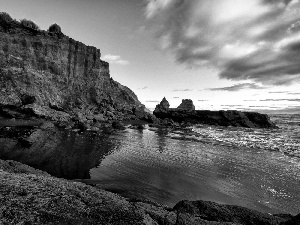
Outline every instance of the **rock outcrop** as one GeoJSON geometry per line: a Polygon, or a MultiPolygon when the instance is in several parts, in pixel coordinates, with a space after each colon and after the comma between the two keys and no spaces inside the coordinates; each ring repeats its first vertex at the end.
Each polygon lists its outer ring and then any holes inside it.
{"type": "Polygon", "coordinates": [[[195,109],[195,107],[192,100],[188,99],[183,99],[181,104],[177,107],[177,110],[190,111],[194,111],[195,109]]]}
{"type": "Polygon", "coordinates": [[[162,112],[167,112],[169,109],[170,104],[169,103],[166,99],[165,96],[160,103],[160,104],[157,105],[154,111],[155,112],[159,112],[157,113],[162,112]]]}
{"type": "Polygon", "coordinates": [[[14,161],[6,161],[0,160],[0,178],[1,182],[0,195],[0,224],[103,224],[120,225],[118,224],[139,225],[155,225],[162,224],[166,225],[213,224],[222,224],[253,225],[260,224],[273,225],[298,224],[300,214],[294,216],[287,214],[273,215],[262,213],[242,207],[230,205],[223,205],[211,202],[201,201],[181,201],[172,208],[144,199],[127,199],[118,195],[81,183],[53,177],[44,172],[14,161]]]}
{"type": "Polygon", "coordinates": [[[8,118],[22,118],[39,117],[48,118],[55,121],[67,121],[73,118],[85,121],[101,118],[101,120],[132,119],[146,116],[144,112],[145,107],[140,102],[135,94],[128,88],[113,80],[110,76],[109,67],[108,63],[100,59],[101,55],[100,50],[94,47],[88,46],[80,42],[74,40],[63,34],[60,27],[55,24],[51,26],[48,31],[39,30],[30,26],[26,26],[22,23],[12,20],[7,21],[0,18],[0,116],[8,118]]]}
{"type": "Polygon", "coordinates": [[[157,118],[162,119],[171,119],[175,122],[181,123],[183,122],[187,123],[200,124],[216,125],[223,126],[233,126],[253,128],[276,128],[276,125],[269,119],[268,115],[255,112],[244,112],[233,110],[224,111],[224,110],[217,111],[201,110],[193,110],[194,106],[192,100],[183,100],[180,106],[177,108],[161,107],[168,101],[164,98],[161,103],[157,105],[153,113],[157,118]]]}

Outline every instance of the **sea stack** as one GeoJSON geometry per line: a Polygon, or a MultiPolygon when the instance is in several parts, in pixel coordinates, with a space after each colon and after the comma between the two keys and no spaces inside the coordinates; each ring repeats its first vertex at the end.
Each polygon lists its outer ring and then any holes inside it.
{"type": "Polygon", "coordinates": [[[165,96],[160,103],[161,104],[156,105],[156,107],[154,111],[155,112],[159,113],[160,112],[167,112],[169,109],[170,104],[169,103],[166,99],[165,96]]]}
{"type": "Polygon", "coordinates": [[[189,111],[195,111],[195,107],[192,100],[190,99],[183,99],[181,104],[177,107],[178,110],[189,111]]]}
{"type": "Polygon", "coordinates": [[[276,125],[269,119],[268,115],[255,112],[245,112],[234,110],[222,110],[218,111],[200,110],[196,110],[192,100],[188,99],[183,99],[181,104],[176,108],[170,108],[169,103],[164,96],[162,101],[156,107],[153,113],[157,118],[162,119],[171,119],[176,122],[186,122],[194,124],[203,124],[223,126],[247,127],[250,128],[276,128],[276,125]]]}

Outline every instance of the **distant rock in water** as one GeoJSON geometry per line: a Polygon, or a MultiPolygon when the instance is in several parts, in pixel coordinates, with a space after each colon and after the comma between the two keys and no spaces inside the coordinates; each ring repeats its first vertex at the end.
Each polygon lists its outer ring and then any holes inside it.
{"type": "Polygon", "coordinates": [[[192,111],[196,110],[195,109],[195,107],[192,100],[188,99],[183,99],[181,104],[177,107],[177,110],[192,111]]]}
{"type": "Polygon", "coordinates": [[[162,112],[167,112],[169,109],[170,104],[169,103],[166,99],[165,96],[160,103],[160,104],[157,105],[154,111],[155,112],[159,112],[157,113],[162,112]]]}
{"type": "Polygon", "coordinates": [[[59,25],[55,24],[51,25],[47,31],[39,30],[38,26],[31,21],[25,23],[10,19],[9,15],[4,17],[2,12],[0,19],[0,116],[8,118],[25,118],[40,117],[57,121],[68,121],[72,118],[76,118],[84,122],[88,122],[93,120],[93,115],[103,115],[103,120],[108,121],[127,119],[139,119],[150,113],[145,112],[145,106],[141,104],[136,95],[128,88],[115,81],[110,77],[109,64],[100,59],[101,55],[100,50],[94,47],[88,46],[65,35],[59,25]]]}
{"type": "Polygon", "coordinates": [[[182,103],[176,108],[169,108],[169,102],[164,98],[156,107],[153,113],[157,118],[161,119],[165,119],[167,118],[180,123],[184,122],[186,123],[215,125],[226,126],[233,126],[255,128],[276,128],[276,125],[269,119],[268,115],[255,112],[245,112],[233,110],[224,111],[224,110],[217,111],[201,110],[195,110],[192,100],[186,99],[182,100],[182,103]]]}

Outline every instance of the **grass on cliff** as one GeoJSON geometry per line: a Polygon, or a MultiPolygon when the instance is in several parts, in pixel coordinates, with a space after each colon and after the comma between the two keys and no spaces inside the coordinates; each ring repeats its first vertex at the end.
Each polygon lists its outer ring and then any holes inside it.
{"type": "Polygon", "coordinates": [[[5,12],[0,12],[0,21],[10,22],[13,21],[12,17],[7,13],[5,12]]]}
{"type": "Polygon", "coordinates": [[[32,21],[31,20],[23,19],[19,22],[21,22],[21,26],[22,25],[25,27],[30,28],[35,30],[39,30],[39,26],[32,21]]]}

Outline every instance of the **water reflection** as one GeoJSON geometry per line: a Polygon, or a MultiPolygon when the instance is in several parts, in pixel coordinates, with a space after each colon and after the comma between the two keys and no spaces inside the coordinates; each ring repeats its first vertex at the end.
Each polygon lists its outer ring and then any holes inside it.
{"type": "Polygon", "coordinates": [[[108,134],[96,135],[92,133],[87,133],[83,135],[79,135],[78,133],[69,131],[46,131],[38,130],[30,136],[35,136],[36,140],[30,148],[24,148],[16,141],[12,141],[8,139],[0,139],[0,159],[12,159],[42,170],[46,171],[52,175],[69,179],[90,179],[90,169],[97,166],[101,161],[105,154],[107,154],[114,149],[118,143],[110,141],[108,134]]]}

